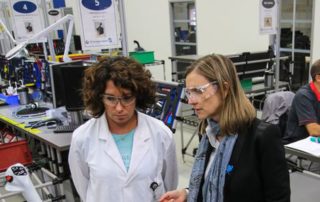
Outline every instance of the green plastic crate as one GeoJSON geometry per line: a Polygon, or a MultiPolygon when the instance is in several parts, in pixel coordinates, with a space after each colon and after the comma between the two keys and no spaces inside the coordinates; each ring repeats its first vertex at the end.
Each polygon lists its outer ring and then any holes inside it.
{"type": "Polygon", "coordinates": [[[248,90],[252,89],[252,79],[243,79],[239,82],[241,82],[241,85],[244,90],[248,90]]]}
{"type": "Polygon", "coordinates": [[[138,51],[136,52],[129,52],[129,56],[142,64],[144,64],[153,63],[155,59],[154,58],[154,51],[138,51]]]}

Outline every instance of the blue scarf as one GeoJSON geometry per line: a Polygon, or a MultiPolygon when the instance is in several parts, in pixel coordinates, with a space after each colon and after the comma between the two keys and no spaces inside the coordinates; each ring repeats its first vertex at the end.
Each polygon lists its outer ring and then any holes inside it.
{"type": "Polygon", "coordinates": [[[209,125],[206,129],[206,133],[208,137],[204,136],[201,140],[198,149],[194,164],[193,166],[189,184],[189,189],[188,202],[196,202],[199,194],[199,189],[202,189],[203,199],[204,202],[223,202],[223,191],[225,180],[225,175],[231,167],[228,164],[230,160],[234,145],[238,136],[239,135],[227,135],[222,139],[216,152],[215,157],[212,163],[208,174],[205,178],[203,187],[201,187],[201,180],[203,175],[205,171],[205,163],[206,155],[208,148],[209,144],[208,136],[215,136],[220,133],[220,129],[219,124],[211,120],[208,120],[209,125]]]}

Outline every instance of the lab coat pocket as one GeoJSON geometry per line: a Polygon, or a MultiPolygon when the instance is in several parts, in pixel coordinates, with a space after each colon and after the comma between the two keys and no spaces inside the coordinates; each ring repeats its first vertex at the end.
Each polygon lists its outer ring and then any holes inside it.
{"type": "Polygon", "coordinates": [[[150,185],[150,190],[152,191],[153,197],[153,201],[159,201],[160,198],[165,192],[163,184],[163,182],[162,178],[157,178],[151,182],[150,185]]]}

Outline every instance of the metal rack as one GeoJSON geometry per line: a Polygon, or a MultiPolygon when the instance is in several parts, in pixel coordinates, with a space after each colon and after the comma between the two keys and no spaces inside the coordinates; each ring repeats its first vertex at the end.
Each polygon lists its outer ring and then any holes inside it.
{"type": "MultiPolygon", "coordinates": [[[[194,0],[170,0],[169,5],[170,6],[169,13],[170,11],[171,44],[172,52],[173,56],[189,55],[193,54],[197,54],[197,31],[196,26],[197,28],[196,15],[196,4],[194,0]]],[[[189,64],[182,62],[178,61],[172,64],[172,68],[181,69],[185,68],[189,64]]],[[[178,78],[171,80],[174,81],[178,81],[178,78]]]]}
{"type": "Polygon", "coordinates": [[[163,69],[163,80],[166,81],[166,76],[165,65],[165,61],[163,60],[156,60],[152,63],[144,64],[145,67],[150,67],[160,65],[162,65],[163,69]]]}
{"type": "Polygon", "coordinates": [[[181,144],[181,149],[183,162],[185,162],[185,155],[191,156],[194,157],[196,153],[197,149],[198,148],[194,148],[191,154],[188,150],[188,149],[191,143],[198,134],[199,119],[194,115],[196,114],[191,114],[191,115],[176,117],[177,120],[180,121],[180,126],[181,144]],[[184,125],[187,125],[195,128],[194,131],[189,139],[185,145],[184,134],[184,125]]]}
{"type": "Polygon", "coordinates": [[[290,56],[291,60],[288,75],[289,73],[289,81],[295,90],[296,89],[308,82],[309,74],[309,65],[305,61],[305,57],[309,57],[311,52],[310,49],[313,37],[312,34],[314,14],[315,1],[311,0],[284,0],[279,2],[279,17],[278,21],[280,28],[278,31],[274,44],[279,50],[277,55],[281,56],[286,55],[290,56]]]}

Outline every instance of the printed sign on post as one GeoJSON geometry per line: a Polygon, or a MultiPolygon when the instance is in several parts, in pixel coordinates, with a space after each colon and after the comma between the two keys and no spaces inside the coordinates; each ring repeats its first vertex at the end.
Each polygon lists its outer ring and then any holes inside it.
{"type": "MultiPolygon", "coordinates": [[[[51,25],[55,23],[57,22],[55,21],[57,21],[63,17],[61,12],[57,9],[49,9],[48,12],[48,16],[49,24],[51,25]]],[[[54,31],[56,32],[52,32],[55,34],[50,36],[53,36],[53,39],[58,39],[59,37],[57,31],[54,31]]],[[[61,25],[57,27],[57,30],[64,30],[64,26],[62,25],[61,25]]]]}
{"type": "Polygon", "coordinates": [[[260,34],[276,34],[277,30],[278,18],[277,13],[278,7],[278,2],[277,4],[276,0],[260,0],[260,34]]]}
{"type": "MultiPolygon", "coordinates": [[[[23,0],[25,1],[17,0],[10,0],[10,6],[12,13],[12,18],[13,26],[15,34],[15,38],[17,42],[21,42],[26,40],[32,36],[36,33],[37,33],[44,29],[44,23],[42,20],[43,18],[39,10],[39,8],[36,0],[23,0]]],[[[37,42],[41,42],[46,41],[46,40],[47,39],[43,38],[37,41],[37,42]]]]}
{"type": "Polygon", "coordinates": [[[79,0],[79,5],[81,24],[81,35],[82,49],[85,50],[99,49],[112,48],[117,48],[121,47],[120,34],[120,28],[119,24],[118,13],[116,9],[115,2],[111,0],[79,0]]]}

